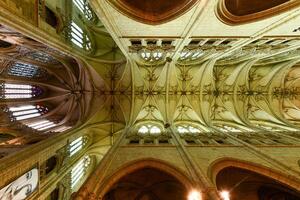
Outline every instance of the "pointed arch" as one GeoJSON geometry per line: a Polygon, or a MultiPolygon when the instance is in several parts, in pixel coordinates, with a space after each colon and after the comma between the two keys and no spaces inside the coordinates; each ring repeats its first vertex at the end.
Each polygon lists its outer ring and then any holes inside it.
{"type": "Polygon", "coordinates": [[[192,189],[194,184],[192,182],[188,177],[187,174],[186,174],[176,167],[164,161],[163,161],[156,159],[150,158],[146,158],[144,159],[140,159],[129,162],[125,164],[115,171],[112,175],[107,177],[100,186],[96,190],[98,191],[97,194],[98,197],[103,197],[115,183],[116,183],[123,177],[138,170],[140,170],[146,168],[150,168],[155,169],[172,176],[173,177],[183,184],[184,187],[188,190],[192,189]]]}
{"type": "Polygon", "coordinates": [[[226,168],[231,167],[233,167],[246,170],[257,173],[257,174],[262,175],[273,180],[275,180],[284,185],[288,186],[293,189],[297,191],[299,191],[300,185],[300,179],[294,176],[291,176],[283,173],[277,170],[255,163],[232,158],[223,158],[215,160],[213,163],[211,163],[208,169],[208,176],[216,186],[216,178],[219,172],[226,168]]]}

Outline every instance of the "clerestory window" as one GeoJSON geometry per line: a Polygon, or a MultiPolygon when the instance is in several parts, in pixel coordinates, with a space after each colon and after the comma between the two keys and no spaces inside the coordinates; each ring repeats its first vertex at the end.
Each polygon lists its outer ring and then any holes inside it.
{"type": "Polygon", "coordinates": [[[139,134],[142,135],[160,135],[162,131],[161,130],[158,126],[154,125],[144,125],[140,127],[138,131],[139,134]]]}
{"type": "Polygon", "coordinates": [[[8,107],[8,110],[11,114],[11,121],[17,120],[16,121],[22,120],[29,119],[33,118],[38,117],[48,112],[48,108],[40,105],[21,105],[23,106],[13,107],[8,107]]]}
{"type": "Polygon", "coordinates": [[[74,167],[71,172],[71,188],[74,189],[79,182],[86,174],[89,166],[91,162],[91,158],[88,156],[86,156],[78,162],[74,167]]]}
{"type": "Polygon", "coordinates": [[[72,21],[70,26],[71,32],[71,36],[70,34],[71,40],[76,46],[77,46],[88,51],[91,50],[91,42],[87,34],[84,32],[82,28],[77,25],[74,21],[72,21]]]}
{"type": "Polygon", "coordinates": [[[36,86],[34,86],[26,84],[19,84],[5,83],[1,83],[0,86],[0,99],[20,99],[33,98],[38,96],[42,94],[42,89],[36,86]]]}
{"type": "Polygon", "coordinates": [[[93,17],[93,12],[90,7],[87,1],[85,0],[73,0],[73,2],[81,13],[85,16],[86,19],[91,20],[93,17]]]}
{"type": "Polygon", "coordinates": [[[11,66],[8,69],[8,75],[13,76],[23,77],[30,78],[40,78],[45,76],[46,75],[46,71],[42,69],[37,66],[30,64],[28,64],[16,62],[11,66]]]}
{"type": "Polygon", "coordinates": [[[49,129],[54,127],[57,126],[56,122],[50,121],[46,119],[37,121],[33,122],[27,123],[24,124],[31,128],[39,131],[44,131],[49,130],[49,129]]]}
{"type": "Polygon", "coordinates": [[[178,133],[182,135],[187,134],[196,134],[201,133],[201,130],[193,126],[189,125],[181,125],[177,126],[177,131],[180,132],[178,133]]]}
{"type": "Polygon", "coordinates": [[[72,156],[81,150],[87,142],[87,137],[83,136],[80,136],[80,137],[71,142],[69,146],[69,150],[70,156],[72,156]]]}

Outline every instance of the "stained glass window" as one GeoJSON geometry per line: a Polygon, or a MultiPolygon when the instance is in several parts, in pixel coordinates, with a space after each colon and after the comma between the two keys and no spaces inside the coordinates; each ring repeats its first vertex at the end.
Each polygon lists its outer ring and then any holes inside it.
{"type": "Polygon", "coordinates": [[[1,83],[0,88],[0,94],[1,94],[0,98],[3,99],[18,99],[31,98],[36,97],[42,94],[42,92],[43,92],[41,88],[35,86],[24,84],[19,84],[5,83],[1,83]]]}
{"type": "Polygon", "coordinates": [[[9,67],[8,71],[8,75],[21,77],[34,78],[40,78],[45,76],[46,72],[46,71],[42,69],[37,66],[31,64],[17,63],[19,62],[15,63],[10,67],[9,67]]]}
{"type": "Polygon", "coordinates": [[[78,162],[74,167],[71,172],[71,188],[74,189],[75,187],[84,176],[87,172],[87,170],[91,162],[91,158],[88,156],[86,156],[78,162]]]}
{"type": "Polygon", "coordinates": [[[30,53],[26,55],[28,58],[44,63],[52,63],[56,61],[53,57],[48,54],[41,52],[36,51],[31,53],[30,53]]]}

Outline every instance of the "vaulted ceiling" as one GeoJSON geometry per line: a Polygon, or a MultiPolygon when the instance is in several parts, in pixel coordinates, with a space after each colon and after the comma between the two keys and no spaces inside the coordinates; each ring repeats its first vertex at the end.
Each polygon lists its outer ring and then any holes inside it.
{"type": "MultiPolygon", "coordinates": [[[[79,105],[82,97],[81,107],[90,111],[78,118],[75,131],[91,134],[98,143],[94,148],[104,154],[125,127],[134,127],[147,122],[159,124],[162,128],[182,123],[192,123],[203,132],[210,133],[235,132],[298,131],[300,127],[300,104],[299,100],[300,90],[300,58],[299,54],[300,46],[298,23],[300,16],[300,10],[296,1],[275,1],[255,11],[259,13],[266,12],[260,17],[254,18],[250,16],[254,11],[245,11],[243,21],[235,21],[237,13],[232,12],[229,16],[225,11],[234,10],[234,1],[212,1],[208,0],[186,1],[188,7],[180,8],[180,2],[170,7],[172,13],[164,16],[169,5],[167,1],[157,1],[137,5],[132,1],[120,0],[110,1],[90,0],[90,4],[100,20],[89,27],[93,36],[92,41],[94,50],[77,60],[79,67],[69,73],[74,75],[78,81],[65,90],[79,105]],[[162,13],[155,13],[157,6],[162,13]],[[282,9],[283,4],[289,8],[282,9]],[[147,10],[145,15],[140,14],[147,10]]],[[[32,40],[29,48],[39,48],[32,40]]],[[[67,72],[73,65],[67,62],[67,72]]]]}
{"type": "MultiPolygon", "coordinates": [[[[199,1],[185,14],[177,16],[174,20],[154,26],[129,18],[107,1],[99,1],[95,0],[90,3],[126,57],[127,63],[112,67],[116,76],[110,75],[113,79],[113,94],[117,95],[115,106],[120,107],[116,110],[119,122],[123,121],[132,126],[143,121],[154,121],[164,124],[171,124],[182,121],[195,122],[204,132],[217,131],[228,129],[239,131],[286,130],[295,131],[299,129],[299,81],[299,64],[300,59],[298,55],[300,44],[297,38],[297,33],[290,29],[299,17],[299,9],[295,8],[271,18],[263,18],[247,25],[233,26],[226,25],[219,20],[214,10],[217,5],[218,1],[199,1]],[[287,31],[287,23],[290,25],[287,31]]],[[[281,3],[272,2],[272,10],[281,3]]],[[[103,77],[108,77],[108,75],[99,73],[103,77]]]]}

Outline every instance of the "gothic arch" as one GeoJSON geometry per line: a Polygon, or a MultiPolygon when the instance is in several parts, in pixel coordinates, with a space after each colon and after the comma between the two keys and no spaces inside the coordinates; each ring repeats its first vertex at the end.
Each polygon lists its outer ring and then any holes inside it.
{"type": "Polygon", "coordinates": [[[179,169],[164,161],[159,160],[157,159],[150,158],[146,159],[143,159],[135,160],[125,164],[115,171],[112,175],[105,179],[99,188],[96,189],[100,192],[96,195],[103,198],[105,194],[109,191],[109,189],[123,177],[129,174],[142,169],[147,168],[158,170],[171,176],[178,180],[187,190],[187,191],[193,188],[193,184],[192,182],[183,171],[179,169]]]}
{"type": "Polygon", "coordinates": [[[198,0],[180,0],[168,1],[164,0],[154,1],[146,1],[142,4],[137,3],[136,1],[128,0],[107,0],[111,5],[121,13],[130,18],[139,22],[147,24],[156,25],[168,22],[182,15],[188,11],[194,6],[195,6],[198,0]]]}
{"type": "Polygon", "coordinates": [[[300,5],[300,1],[288,0],[274,0],[268,4],[266,3],[253,3],[250,1],[244,1],[240,2],[240,7],[233,8],[234,1],[230,0],[219,0],[219,1],[216,7],[215,13],[219,20],[227,24],[232,25],[238,25],[257,21],[271,17],[290,10],[300,5]],[[248,10],[242,9],[247,7],[252,9],[248,10]]]}
{"type": "Polygon", "coordinates": [[[208,172],[208,176],[216,186],[216,178],[219,172],[226,168],[231,167],[247,170],[277,181],[278,182],[291,188],[297,191],[299,191],[300,185],[300,181],[298,178],[283,174],[283,173],[267,167],[262,165],[247,161],[240,160],[231,158],[220,158],[222,159],[218,159],[212,163],[209,167],[208,172]]]}

